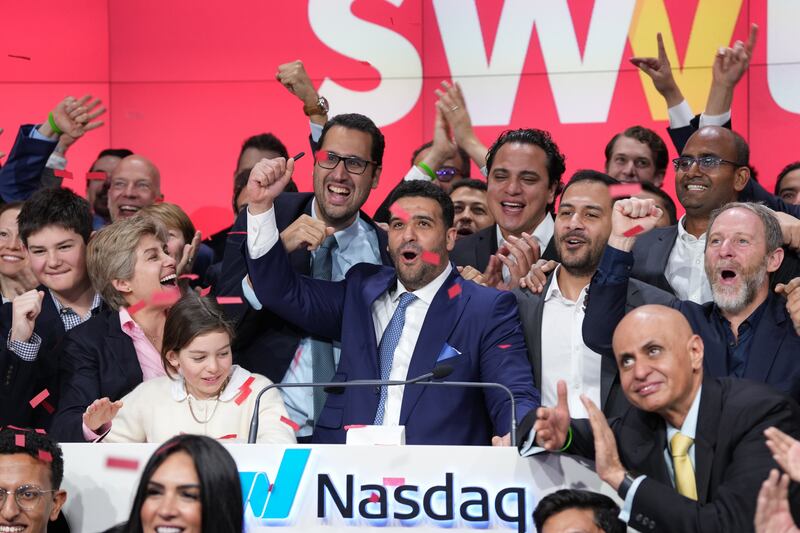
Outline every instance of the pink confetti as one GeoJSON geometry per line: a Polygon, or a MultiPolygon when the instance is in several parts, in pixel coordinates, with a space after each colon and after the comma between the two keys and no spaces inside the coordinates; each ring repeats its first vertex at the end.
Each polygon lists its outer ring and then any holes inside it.
{"type": "Polygon", "coordinates": [[[41,434],[46,434],[46,432],[45,430],[40,428],[36,428],[35,431],[36,433],[41,434]]]}
{"type": "Polygon", "coordinates": [[[434,265],[438,265],[440,260],[440,256],[432,251],[423,251],[422,256],[422,260],[427,263],[434,265]]]}
{"type": "Polygon", "coordinates": [[[89,181],[105,181],[107,178],[107,174],[103,172],[88,172],[86,175],[86,180],[89,181]]]}
{"type": "Polygon", "coordinates": [[[39,460],[41,460],[45,462],[51,463],[53,459],[51,454],[48,452],[44,450],[38,450],[38,456],[39,460]]]}
{"type": "Polygon", "coordinates": [[[195,280],[199,279],[199,275],[195,274],[183,274],[179,276],[178,275],[178,279],[184,279],[195,280]]]}
{"type": "Polygon", "coordinates": [[[52,414],[55,412],[55,408],[48,402],[44,400],[41,404],[44,409],[50,414],[52,414]]]}
{"type": "Polygon", "coordinates": [[[383,486],[399,486],[405,484],[405,477],[383,477],[383,486]]]}
{"type": "Polygon", "coordinates": [[[287,417],[281,416],[280,421],[288,425],[289,426],[296,432],[300,429],[300,426],[295,422],[287,417]]]}
{"type": "Polygon", "coordinates": [[[346,425],[344,426],[344,430],[347,431],[351,429],[354,429],[363,428],[367,426],[363,424],[353,424],[351,425],[346,425]]]}
{"type": "Polygon", "coordinates": [[[220,440],[235,439],[237,436],[237,434],[229,434],[219,437],[218,440],[220,440]]]}
{"type": "Polygon", "coordinates": [[[461,294],[462,290],[460,284],[453,284],[448,290],[448,294],[450,299],[452,299],[456,297],[461,294]]]}
{"type": "Polygon", "coordinates": [[[151,297],[150,303],[153,305],[161,305],[170,306],[177,302],[181,298],[180,289],[174,287],[167,290],[159,292],[155,294],[151,297]]]}
{"type": "Polygon", "coordinates": [[[378,494],[373,492],[370,496],[369,498],[369,502],[372,503],[376,503],[380,501],[380,498],[378,494]]]}
{"type": "Polygon", "coordinates": [[[59,178],[66,179],[73,179],[73,175],[72,172],[64,170],[54,170],[54,175],[59,178]]]}
{"type": "Polygon", "coordinates": [[[507,349],[511,347],[511,344],[502,344],[497,346],[499,347],[497,348],[503,349],[507,349]]]}
{"type": "Polygon", "coordinates": [[[247,235],[247,232],[245,231],[232,231],[228,232],[228,235],[247,235]]]}
{"type": "Polygon", "coordinates": [[[629,197],[634,196],[637,194],[641,193],[642,189],[641,184],[635,183],[631,183],[627,184],[623,184],[613,185],[609,186],[609,191],[612,197],[612,198],[629,197]]]}
{"type": "Polygon", "coordinates": [[[40,404],[47,398],[50,396],[49,390],[45,389],[39,393],[33,398],[29,402],[32,408],[36,408],[40,404]]]}
{"type": "Polygon", "coordinates": [[[398,218],[404,222],[408,222],[411,218],[409,214],[403,209],[394,203],[389,209],[392,215],[398,218]]]}
{"type": "Polygon", "coordinates": [[[133,315],[140,311],[144,308],[146,307],[146,303],[143,299],[128,308],[127,310],[130,315],[133,315]]]}
{"type": "Polygon", "coordinates": [[[26,439],[24,434],[16,434],[15,437],[15,445],[18,447],[25,448],[26,444],[26,439]]]}
{"type": "Polygon", "coordinates": [[[131,470],[135,471],[138,470],[139,464],[139,460],[120,458],[112,457],[108,457],[106,461],[106,468],[111,468],[127,470],[131,470]]]}
{"type": "Polygon", "coordinates": [[[644,231],[644,229],[641,225],[637,225],[622,234],[626,237],[631,237],[636,235],[644,231]]]}
{"type": "Polygon", "coordinates": [[[217,302],[222,305],[227,304],[242,304],[243,302],[241,297],[235,296],[217,296],[217,302]]]}
{"type": "Polygon", "coordinates": [[[200,296],[207,296],[210,292],[212,287],[210,285],[209,287],[203,288],[199,291],[200,296]]]}
{"type": "Polygon", "coordinates": [[[255,379],[252,375],[239,387],[240,392],[235,401],[236,405],[241,405],[247,398],[252,392],[250,386],[255,379]]]}

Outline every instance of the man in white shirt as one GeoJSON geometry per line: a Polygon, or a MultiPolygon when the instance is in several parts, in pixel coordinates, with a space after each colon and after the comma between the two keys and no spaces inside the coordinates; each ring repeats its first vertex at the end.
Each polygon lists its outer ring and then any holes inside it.
{"type": "MultiPolygon", "coordinates": [[[[334,381],[351,381],[361,379],[405,379],[425,374],[443,363],[452,368],[451,380],[503,383],[511,390],[521,415],[539,404],[527,358],[513,295],[463,281],[448,261],[455,240],[452,200],[439,188],[420,180],[402,184],[395,193],[389,231],[389,251],[396,268],[361,263],[352,267],[342,281],[336,282],[302,277],[292,269],[279,238],[272,204],[292,175],[294,161],[263,160],[255,166],[248,183],[251,199],[248,209],[247,264],[255,294],[265,307],[312,334],[341,342],[341,354],[334,381]]],[[[329,394],[314,429],[313,442],[343,443],[348,425],[404,425],[408,444],[439,444],[486,445],[493,441],[506,442],[510,426],[511,400],[503,391],[439,387],[410,386],[406,387],[349,387],[341,394],[329,394]]]]}
{"type": "MultiPolygon", "coordinates": [[[[777,465],[764,442],[763,431],[773,425],[796,437],[800,432],[798,406],[788,398],[766,386],[732,378],[703,378],[704,344],[681,313],[664,306],[642,306],[628,314],[615,331],[613,345],[623,390],[633,406],[620,417],[608,421],[588,397],[581,397],[590,420],[571,420],[565,383],[559,383],[558,404],[553,408],[539,408],[535,424],[529,417],[520,428],[521,432],[533,428],[530,440],[550,451],[558,450],[594,459],[598,475],[625,499],[620,518],[639,531],[686,532],[708,532],[752,531],[757,495],[761,483],[777,465]]],[[[800,493],[796,485],[789,495],[793,506],[798,506],[800,493]]]]}

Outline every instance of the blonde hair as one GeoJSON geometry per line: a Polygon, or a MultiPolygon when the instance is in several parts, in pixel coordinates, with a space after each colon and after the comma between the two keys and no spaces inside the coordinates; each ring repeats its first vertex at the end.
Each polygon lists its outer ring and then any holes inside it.
{"type": "Polygon", "coordinates": [[[194,237],[196,229],[188,215],[177,204],[162,202],[150,205],[140,210],[137,216],[145,217],[154,219],[167,228],[174,228],[181,232],[184,238],[185,243],[190,243],[194,237]]]}
{"type": "Polygon", "coordinates": [[[87,268],[90,279],[94,288],[112,309],[117,310],[128,305],[123,296],[113,285],[112,280],[130,280],[134,276],[136,260],[136,249],[143,236],[152,235],[164,243],[168,240],[166,232],[162,226],[151,219],[140,217],[135,217],[128,219],[121,219],[98,231],[90,240],[87,249],[87,268]]]}

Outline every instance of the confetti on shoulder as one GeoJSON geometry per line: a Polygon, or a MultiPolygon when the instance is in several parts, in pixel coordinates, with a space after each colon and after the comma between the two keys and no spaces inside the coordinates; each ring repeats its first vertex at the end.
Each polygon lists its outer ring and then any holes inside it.
{"type": "Polygon", "coordinates": [[[452,299],[456,297],[462,293],[461,284],[455,283],[448,290],[448,294],[450,299],[452,299]]]}
{"type": "Polygon", "coordinates": [[[35,408],[51,395],[48,390],[44,389],[33,398],[29,402],[32,408],[35,408]]]}
{"type": "Polygon", "coordinates": [[[64,170],[54,170],[54,175],[59,178],[64,179],[73,179],[73,175],[72,172],[64,170]]]}
{"type": "Polygon", "coordinates": [[[497,348],[503,349],[507,349],[511,347],[511,344],[501,344],[497,346],[499,347],[497,348]]]}

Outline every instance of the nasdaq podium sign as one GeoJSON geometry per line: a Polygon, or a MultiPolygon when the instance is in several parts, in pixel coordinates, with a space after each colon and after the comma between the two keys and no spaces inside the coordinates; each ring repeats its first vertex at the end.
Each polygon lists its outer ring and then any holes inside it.
{"type": "MultiPolygon", "coordinates": [[[[248,532],[278,528],[290,531],[349,531],[378,527],[388,531],[412,528],[430,531],[488,529],[519,532],[534,531],[530,515],[541,497],[559,488],[578,487],[596,490],[618,499],[586,465],[568,456],[550,455],[522,458],[512,449],[480,447],[407,446],[403,447],[333,446],[281,446],[228,444],[228,448],[239,466],[248,532]]],[[[126,520],[141,471],[156,445],[98,445],[68,444],[64,446],[65,464],[65,488],[70,492],[65,512],[74,531],[97,531],[126,520]],[[138,471],[107,468],[109,458],[139,461],[138,471]]]]}

